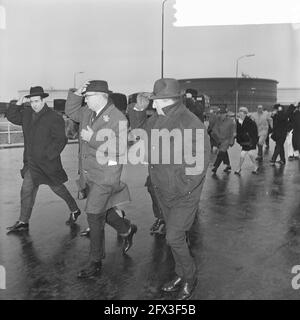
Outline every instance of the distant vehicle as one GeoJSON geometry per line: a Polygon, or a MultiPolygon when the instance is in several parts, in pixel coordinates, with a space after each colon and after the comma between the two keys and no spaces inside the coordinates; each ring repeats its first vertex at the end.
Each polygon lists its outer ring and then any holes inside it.
{"type": "Polygon", "coordinates": [[[211,106],[210,104],[209,110],[210,114],[211,112],[216,113],[217,113],[220,108],[220,107],[224,107],[227,108],[227,104],[212,104],[211,106]]]}
{"type": "MultiPolygon", "coordinates": [[[[218,113],[218,111],[221,106],[225,106],[227,109],[227,104],[219,104],[215,105],[210,105],[209,109],[208,114],[214,113],[214,114],[218,113]]],[[[228,116],[233,118],[235,117],[235,113],[229,110],[227,113],[228,116]]]]}
{"type": "Polygon", "coordinates": [[[1,115],[5,116],[6,114],[7,108],[8,110],[9,103],[4,102],[0,102],[0,115],[1,115]]]}
{"type": "Polygon", "coordinates": [[[208,96],[205,94],[201,94],[196,97],[196,101],[197,101],[201,103],[205,111],[205,112],[209,109],[210,105],[210,100],[209,96],[208,96]]]}
{"type": "Polygon", "coordinates": [[[63,114],[65,113],[65,109],[66,99],[54,99],[53,102],[53,109],[58,112],[63,114]]]}

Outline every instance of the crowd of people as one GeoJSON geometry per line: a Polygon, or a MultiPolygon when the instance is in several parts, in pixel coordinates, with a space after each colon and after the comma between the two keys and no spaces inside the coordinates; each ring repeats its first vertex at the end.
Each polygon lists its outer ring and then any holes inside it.
{"type": "MultiPolygon", "coordinates": [[[[149,175],[146,184],[151,193],[157,216],[164,223],[166,240],[170,247],[175,263],[175,277],[161,287],[162,291],[167,293],[178,291],[177,299],[184,300],[191,298],[197,283],[196,264],[190,252],[187,234],[197,218],[200,198],[209,162],[210,151],[209,138],[204,124],[198,117],[188,110],[183,102],[183,95],[179,82],[175,79],[159,79],[154,84],[153,93],[138,93],[137,101],[129,106],[128,113],[131,129],[143,128],[150,138],[152,129],[179,130],[183,135],[186,128],[193,133],[189,141],[181,141],[181,149],[171,143],[170,148],[175,156],[181,156],[180,151],[187,147],[194,153],[198,152],[196,131],[200,130],[203,134],[202,147],[204,154],[204,162],[199,171],[187,175],[188,169],[194,169],[193,165],[184,158],[179,164],[174,159],[169,163],[152,161],[151,156],[148,160],[149,175]],[[149,100],[153,100],[153,107],[157,111],[148,118],[146,110],[149,104],[149,100]]],[[[78,278],[89,278],[99,274],[105,254],[105,238],[104,227],[106,223],[113,227],[123,239],[123,253],[126,254],[133,244],[133,239],[138,227],[127,219],[120,206],[131,200],[128,186],[121,180],[123,165],[120,160],[127,151],[127,141],[122,138],[127,134],[127,126],[120,128],[120,123],[127,123],[127,117],[116,108],[109,96],[110,91],[107,82],[102,80],[95,80],[87,82],[78,89],[69,91],[65,109],[66,115],[79,124],[79,164],[79,181],[80,191],[84,191],[86,198],[85,211],[89,228],[88,233],[90,240],[90,254],[86,267],[78,272],[78,278]],[[104,130],[111,133],[109,141],[118,148],[103,148],[106,142],[97,135],[104,130]]],[[[8,228],[8,234],[29,231],[29,222],[37,191],[41,184],[47,185],[69,205],[70,215],[66,223],[70,225],[75,224],[81,212],[74,199],[64,185],[68,178],[62,166],[60,155],[66,144],[65,127],[64,121],[55,111],[48,107],[44,100],[47,95],[41,86],[30,88],[30,94],[20,98],[16,104],[11,104],[7,112],[7,120],[22,126],[24,134],[24,166],[22,170],[23,183],[21,190],[21,211],[17,222],[8,228]],[[31,107],[24,107],[25,102],[30,102],[31,107]]],[[[150,154],[152,147],[151,140],[148,144],[150,154]]],[[[150,230],[155,231],[156,225],[150,230]]]]}
{"type": "Polygon", "coordinates": [[[225,106],[221,106],[216,113],[211,113],[209,117],[208,126],[208,131],[210,138],[212,148],[216,148],[218,152],[212,171],[214,175],[223,161],[225,167],[224,172],[229,172],[232,170],[228,153],[228,149],[234,145],[235,141],[242,147],[241,151],[239,164],[234,173],[240,176],[245,157],[248,155],[253,166],[252,173],[258,175],[263,158],[263,149],[265,144],[269,150],[269,135],[275,143],[274,151],[270,161],[270,165],[275,166],[276,162],[281,165],[286,165],[286,158],[284,146],[286,139],[287,143],[288,160],[294,160],[299,159],[300,139],[299,128],[300,122],[300,103],[296,106],[292,104],[286,109],[279,104],[274,104],[272,112],[265,110],[262,105],[258,105],[256,112],[250,113],[246,107],[240,107],[236,119],[232,119],[228,114],[225,106]]]}
{"type": "MultiPolygon", "coordinates": [[[[154,147],[151,138],[152,130],[177,130],[183,135],[186,129],[191,130],[192,134],[191,139],[181,141],[181,146],[175,145],[175,139],[170,139],[170,149],[174,157],[170,162],[153,161],[152,157],[148,157],[148,175],[145,184],[151,197],[155,220],[149,232],[154,233],[164,234],[175,261],[175,276],[161,287],[163,292],[178,292],[177,299],[184,300],[191,298],[197,283],[196,264],[191,254],[188,234],[197,219],[201,195],[212,149],[217,147],[218,153],[212,169],[214,175],[223,161],[225,167],[224,172],[231,172],[231,166],[228,150],[236,141],[241,147],[240,162],[234,173],[240,175],[246,154],[253,163],[253,174],[259,174],[259,164],[263,158],[263,147],[269,136],[277,143],[270,163],[274,166],[278,156],[280,165],[285,165],[284,141],[288,139],[288,156],[290,160],[298,158],[300,145],[300,105],[292,106],[286,111],[279,105],[275,105],[271,114],[263,110],[263,106],[259,105],[256,113],[250,114],[247,108],[240,107],[237,119],[231,119],[225,106],[219,107],[217,114],[210,114],[207,129],[204,123],[204,110],[197,108],[197,102],[192,92],[186,92],[185,98],[177,79],[166,78],[157,80],[151,93],[142,92],[137,95],[136,100],[127,106],[128,118],[117,108],[109,97],[110,90],[106,81],[100,80],[87,81],[80,89],[69,90],[65,111],[66,115],[79,125],[79,160],[78,199],[86,199],[85,211],[87,218],[88,228],[81,234],[90,237],[90,254],[87,266],[78,272],[78,278],[89,278],[99,274],[105,254],[105,237],[104,228],[106,223],[113,227],[123,240],[123,253],[126,254],[133,244],[133,239],[138,229],[126,216],[121,206],[131,200],[128,186],[120,179],[124,164],[120,161],[127,151],[127,140],[122,139],[128,130],[128,126],[120,127],[120,122],[128,124],[129,120],[131,130],[138,128],[144,130],[150,140],[145,145],[149,155],[154,147]],[[200,170],[192,174],[187,174],[193,165],[185,157],[181,163],[174,160],[186,148],[192,151],[194,157],[197,153],[199,141],[196,136],[198,132],[202,132],[201,148],[203,155],[203,164],[200,170]],[[117,148],[104,147],[107,140],[98,138],[100,130],[111,130],[111,140],[117,148]],[[148,118],[146,111],[151,100],[156,112],[148,118]]],[[[67,203],[70,213],[66,224],[73,226],[81,213],[74,199],[64,184],[68,178],[63,168],[60,156],[67,142],[64,121],[57,113],[47,106],[44,99],[49,95],[39,86],[30,88],[30,93],[11,104],[7,112],[7,119],[13,123],[22,126],[24,134],[24,149],[23,160],[20,216],[15,224],[7,228],[9,233],[17,233],[29,230],[29,222],[39,185],[46,184],[67,203]],[[32,107],[24,107],[28,101],[32,107]]],[[[166,150],[160,150],[162,156],[166,150]]]]}

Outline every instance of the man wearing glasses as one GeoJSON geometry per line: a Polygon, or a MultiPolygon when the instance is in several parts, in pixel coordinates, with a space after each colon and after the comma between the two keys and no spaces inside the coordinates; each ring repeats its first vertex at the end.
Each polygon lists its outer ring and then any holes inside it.
{"type": "Polygon", "coordinates": [[[88,278],[96,275],[101,271],[102,261],[105,257],[105,239],[104,228],[106,223],[113,227],[123,239],[123,252],[126,253],[132,245],[133,236],[137,231],[137,227],[128,220],[124,218],[123,212],[117,207],[120,205],[130,201],[129,191],[127,185],[120,180],[123,167],[119,160],[126,153],[127,141],[127,119],[114,105],[108,96],[110,92],[106,81],[100,80],[87,81],[81,88],[74,92],[70,90],[67,99],[65,113],[74,121],[80,123],[80,158],[82,165],[81,185],[86,185],[87,194],[87,198],[85,210],[90,231],[90,258],[87,267],[80,271],[78,275],[79,278],[88,278]],[[113,145],[117,146],[117,148],[111,147],[105,148],[106,141],[98,136],[103,133],[107,137],[106,133],[111,133],[108,140],[113,145]],[[124,124],[123,131],[120,127],[120,122],[124,124]],[[122,136],[126,135],[125,142],[122,136]]]}
{"type": "Polygon", "coordinates": [[[81,213],[74,199],[63,183],[67,181],[68,177],[62,166],[60,155],[64,148],[67,142],[65,131],[65,124],[63,118],[45,104],[45,99],[49,94],[44,92],[42,87],[39,86],[30,88],[30,94],[20,98],[16,104],[11,104],[7,112],[7,119],[14,124],[22,126],[24,137],[24,148],[23,159],[24,165],[21,173],[23,180],[21,191],[21,210],[19,220],[12,226],[7,228],[9,233],[14,232],[28,231],[29,227],[29,222],[39,185],[44,184],[48,185],[52,190],[56,194],[65,201],[71,213],[69,218],[66,223],[72,225],[81,213]],[[27,107],[23,104],[30,102],[31,107],[27,107]]]}

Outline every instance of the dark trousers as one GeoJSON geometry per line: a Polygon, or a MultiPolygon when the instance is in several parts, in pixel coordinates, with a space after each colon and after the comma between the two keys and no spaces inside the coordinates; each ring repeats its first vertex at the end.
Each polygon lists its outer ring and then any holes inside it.
{"type": "Polygon", "coordinates": [[[267,147],[269,147],[269,132],[265,141],[267,147]]]}
{"type": "Polygon", "coordinates": [[[230,162],[228,153],[227,151],[223,152],[225,151],[219,151],[217,155],[217,157],[215,161],[214,166],[216,168],[218,168],[222,162],[226,165],[229,166],[230,166],[230,162]]]}
{"type": "Polygon", "coordinates": [[[117,231],[120,236],[125,236],[129,233],[130,227],[130,221],[124,218],[120,217],[116,211],[112,208],[103,213],[97,214],[91,213],[87,213],[87,218],[90,230],[90,260],[94,262],[98,262],[105,258],[105,222],[117,231]]]}
{"type": "Polygon", "coordinates": [[[271,161],[275,162],[279,154],[280,158],[280,160],[285,162],[285,153],[284,146],[285,138],[283,139],[279,139],[281,140],[276,141],[276,143],[273,155],[271,161]]]}
{"type": "Polygon", "coordinates": [[[193,205],[184,201],[180,204],[175,207],[170,207],[167,205],[159,198],[159,202],[166,224],[166,239],[169,246],[170,246],[175,263],[175,272],[178,276],[183,278],[188,281],[193,280],[196,275],[196,265],[194,259],[191,255],[191,253],[186,240],[187,235],[195,221],[195,217],[198,211],[198,203],[193,205]]]}
{"type": "Polygon", "coordinates": [[[261,158],[263,157],[263,145],[259,144],[257,144],[258,150],[258,157],[261,158]]]}
{"type": "MultiPolygon", "coordinates": [[[[31,216],[37,193],[39,186],[35,185],[32,179],[31,174],[29,168],[25,173],[23,183],[21,189],[21,210],[19,220],[27,224],[31,216]]],[[[50,186],[51,190],[64,200],[68,206],[71,212],[78,210],[78,207],[75,200],[67,189],[64,184],[59,184],[61,185],[50,186]]]]}

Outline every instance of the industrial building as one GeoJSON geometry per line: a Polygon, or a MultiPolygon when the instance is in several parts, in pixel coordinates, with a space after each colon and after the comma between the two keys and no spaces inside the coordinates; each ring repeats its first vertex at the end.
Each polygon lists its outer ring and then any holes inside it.
{"type": "Polygon", "coordinates": [[[210,106],[227,105],[228,109],[233,112],[235,111],[236,91],[236,87],[238,90],[238,106],[243,106],[248,107],[249,111],[253,111],[259,103],[269,110],[277,101],[277,86],[278,82],[276,80],[255,78],[196,78],[194,79],[181,79],[179,80],[183,89],[191,88],[197,90],[199,95],[204,94],[210,97],[210,106]]]}

